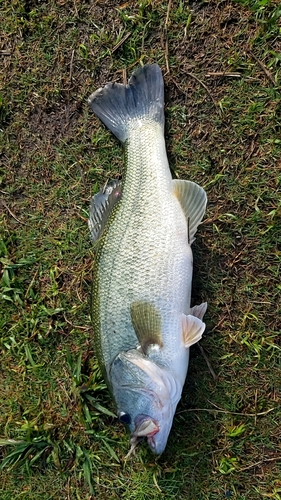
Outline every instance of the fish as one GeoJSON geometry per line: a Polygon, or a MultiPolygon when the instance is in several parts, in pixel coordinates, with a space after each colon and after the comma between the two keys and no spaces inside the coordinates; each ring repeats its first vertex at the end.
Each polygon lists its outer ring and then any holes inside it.
{"type": "Polygon", "coordinates": [[[89,219],[88,223],[95,250],[91,307],[95,351],[104,377],[115,402],[119,420],[126,425],[130,433],[130,455],[141,440],[146,440],[150,449],[156,454],[162,454],[166,447],[177,405],[180,400],[188,368],[190,347],[200,340],[205,329],[203,318],[207,308],[207,302],[191,307],[193,260],[191,246],[194,236],[206,210],[207,197],[204,189],[192,181],[172,179],[167,157],[164,134],[164,84],[161,69],[157,64],[147,64],[136,69],[126,85],[114,82],[97,90],[87,99],[92,111],[121,142],[125,150],[124,180],[111,180],[91,199],[89,219]]]}

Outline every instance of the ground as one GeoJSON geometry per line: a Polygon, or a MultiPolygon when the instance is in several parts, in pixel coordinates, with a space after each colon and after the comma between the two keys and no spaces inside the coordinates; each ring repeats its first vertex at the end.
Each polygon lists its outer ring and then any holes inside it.
{"type": "Polygon", "coordinates": [[[1,328],[0,445],[1,473],[0,500],[99,499],[187,499],[192,500],[281,498],[280,391],[280,266],[281,214],[280,199],[281,153],[280,114],[281,8],[278,0],[167,1],[145,0],[123,2],[110,0],[34,1],[3,0],[1,8],[1,88],[0,101],[1,137],[1,328]],[[194,180],[206,189],[209,208],[194,245],[195,268],[193,290],[194,303],[208,301],[207,330],[200,345],[192,348],[188,377],[166,450],[161,457],[155,457],[144,444],[134,456],[124,461],[129,446],[127,433],[114,415],[115,409],[100,373],[93,349],[89,302],[94,254],[87,226],[89,199],[107,179],[122,176],[122,148],[88,109],[87,96],[108,81],[125,81],[139,64],[157,62],[163,71],[165,86],[166,142],[173,177],[194,180]]]}

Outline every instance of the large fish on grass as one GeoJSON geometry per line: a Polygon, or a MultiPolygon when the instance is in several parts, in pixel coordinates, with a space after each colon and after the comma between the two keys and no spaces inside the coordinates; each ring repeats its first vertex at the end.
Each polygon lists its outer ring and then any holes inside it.
{"type": "Polygon", "coordinates": [[[111,83],[93,93],[88,100],[92,110],[123,144],[125,148],[125,173],[123,182],[111,181],[91,200],[89,226],[93,240],[97,242],[94,269],[92,301],[92,315],[96,351],[104,375],[116,403],[119,419],[128,426],[131,434],[131,451],[142,438],[146,438],[151,449],[158,454],[162,453],[166,446],[177,404],[180,399],[188,368],[190,346],[200,339],[206,326],[202,320],[207,307],[206,302],[194,307],[190,307],[193,263],[191,245],[206,208],[206,192],[195,183],[184,180],[172,180],[167,158],[164,137],[164,88],[162,75],[158,64],[142,66],[134,72],[127,85],[111,83]]]}

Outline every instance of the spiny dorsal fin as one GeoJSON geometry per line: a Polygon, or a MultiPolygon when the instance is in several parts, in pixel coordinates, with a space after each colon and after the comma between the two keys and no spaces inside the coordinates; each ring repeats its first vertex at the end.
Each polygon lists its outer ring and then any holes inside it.
{"type": "Polygon", "coordinates": [[[149,346],[157,344],[161,348],[163,345],[161,330],[161,317],[158,311],[154,305],[148,302],[137,301],[131,304],[131,315],[132,323],[141,346],[144,353],[146,354],[149,346]]]}
{"type": "Polygon", "coordinates": [[[121,181],[113,180],[107,183],[106,183],[102,190],[93,196],[91,200],[90,210],[90,214],[88,224],[93,241],[97,241],[101,234],[108,219],[110,213],[112,209],[121,198],[121,181]]]}
{"type": "Polygon", "coordinates": [[[206,325],[198,318],[192,315],[187,315],[182,314],[182,331],[183,341],[186,348],[188,348],[199,341],[202,337],[206,325]]]}
{"type": "Polygon", "coordinates": [[[202,187],[193,182],[184,180],[173,180],[174,193],[178,199],[180,203],[187,220],[188,225],[189,241],[190,246],[193,243],[195,234],[200,223],[204,215],[206,208],[207,201],[207,197],[206,193],[202,187]]]}

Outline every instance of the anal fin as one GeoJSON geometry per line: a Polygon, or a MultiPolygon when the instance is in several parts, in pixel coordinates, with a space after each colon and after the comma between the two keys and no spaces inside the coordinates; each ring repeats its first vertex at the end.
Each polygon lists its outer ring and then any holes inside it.
{"type": "Polygon", "coordinates": [[[205,212],[206,208],[207,200],[207,196],[205,190],[194,182],[183,180],[172,180],[173,188],[175,196],[177,197],[181,205],[183,211],[187,220],[189,244],[191,245],[195,238],[194,237],[197,230],[198,225],[200,224],[205,212]]]}

